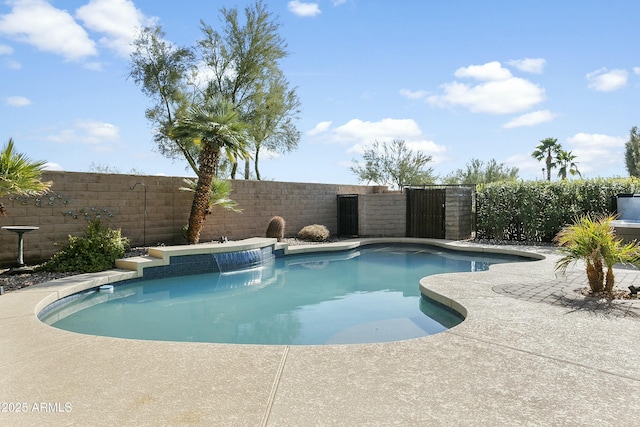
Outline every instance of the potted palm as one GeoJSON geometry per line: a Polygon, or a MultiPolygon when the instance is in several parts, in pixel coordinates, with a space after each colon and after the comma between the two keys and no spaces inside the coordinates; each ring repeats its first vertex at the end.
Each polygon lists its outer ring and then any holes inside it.
{"type": "Polygon", "coordinates": [[[585,215],[577,218],[573,224],[566,227],[557,234],[554,240],[559,246],[559,250],[564,256],[556,262],[556,269],[564,272],[569,265],[580,260],[585,262],[588,283],[592,294],[609,293],[613,290],[615,280],[613,270],[614,264],[638,264],[640,260],[640,247],[637,242],[624,243],[622,239],[617,237],[611,224],[615,216],[601,215],[597,216],[585,215]]]}

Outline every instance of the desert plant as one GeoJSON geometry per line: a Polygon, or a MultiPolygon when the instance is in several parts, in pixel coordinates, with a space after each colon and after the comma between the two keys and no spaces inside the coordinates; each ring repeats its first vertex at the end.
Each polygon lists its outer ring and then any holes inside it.
{"type": "Polygon", "coordinates": [[[42,266],[42,270],[61,272],[77,272],[81,273],[103,271],[114,267],[116,259],[123,257],[129,242],[127,238],[122,237],[120,228],[115,230],[103,226],[99,219],[95,218],[89,221],[84,235],[79,237],[69,236],[68,244],[42,266]]]}
{"type": "MultiPolygon", "coordinates": [[[[212,180],[207,210],[204,213],[208,215],[212,213],[212,208],[217,205],[224,209],[239,213],[243,211],[237,207],[238,203],[229,198],[232,191],[232,186],[230,181],[219,179],[215,176],[212,180]]],[[[179,188],[182,191],[187,191],[195,193],[197,186],[197,181],[194,179],[186,178],[182,180],[187,186],[179,188]]]]}
{"type": "Polygon", "coordinates": [[[610,215],[600,215],[593,217],[589,214],[577,218],[573,224],[566,227],[557,234],[554,240],[560,246],[560,252],[565,255],[556,262],[556,269],[564,272],[569,265],[579,260],[583,260],[586,264],[587,279],[592,293],[609,292],[613,291],[614,279],[613,266],[618,263],[637,264],[640,260],[640,248],[636,242],[624,243],[622,239],[617,237],[611,224],[615,217],[610,215]],[[606,266],[606,274],[604,270],[606,266]]]}
{"type": "Polygon", "coordinates": [[[303,240],[318,242],[326,241],[329,237],[330,233],[326,226],[317,224],[314,224],[303,227],[298,233],[298,237],[303,240]]]}
{"type": "Polygon", "coordinates": [[[210,210],[211,190],[212,184],[218,170],[221,154],[224,150],[230,155],[243,158],[250,157],[247,148],[249,141],[245,131],[247,125],[241,121],[239,114],[233,102],[225,98],[209,98],[201,105],[194,105],[169,127],[166,136],[176,140],[192,140],[199,149],[197,180],[189,219],[188,238],[189,244],[198,244],[207,212],[210,210]]]}
{"type": "MultiPolygon", "coordinates": [[[[16,194],[29,196],[40,195],[46,192],[51,185],[51,182],[43,182],[40,180],[41,174],[46,163],[45,161],[33,161],[23,154],[14,150],[14,141],[10,138],[8,142],[0,151],[0,197],[11,194],[16,194]]],[[[0,215],[6,215],[4,205],[0,202],[0,215]]]]}
{"type": "Polygon", "coordinates": [[[285,221],[282,217],[278,216],[274,216],[270,221],[267,229],[266,236],[268,238],[276,238],[279,242],[284,238],[285,226],[285,221]]]}

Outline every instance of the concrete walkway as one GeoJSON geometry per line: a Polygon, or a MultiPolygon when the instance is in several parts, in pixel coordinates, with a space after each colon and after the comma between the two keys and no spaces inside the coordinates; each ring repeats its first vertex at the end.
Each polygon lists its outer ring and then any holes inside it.
{"type": "MultiPolygon", "coordinates": [[[[445,332],[420,339],[380,344],[312,346],[269,346],[141,341],[82,335],[55,329],[38,322],[36,314],[44,305],[72,291],[80,279],[55,281],[0,296],[0,425],[22,426],[99,425],[305,426],[310,425],[360,426],[494,426],[535,425],[544,426],[637,426],[637,409],[640,396],[640,322],[637,315],[638,300],[602,305],[585,302],[582,308],[569,301],[585,300],[571,291],[585,284],[582,266],[568,269],[566,277],[554,275],[556,255],[548,248],[528,248],[547,256],[543,261],[495,265],[487,272],[446,274],[424,278],[420,285],[438,298],[467,312],[465,322],[445,332]]],[[[615,270],[620,288],[639,280],[637,271],[615,270]]]]}

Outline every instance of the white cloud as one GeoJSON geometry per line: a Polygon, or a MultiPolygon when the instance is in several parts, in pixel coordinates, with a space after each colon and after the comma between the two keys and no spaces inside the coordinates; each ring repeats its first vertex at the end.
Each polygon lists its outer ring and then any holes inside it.
{"type": "Polygon", "coordinates": [[[22,64],[19,62],[12,59],[8,59],[5,63],[9,69],[17,70],[22,68],[22,64]]]}
{"type": "Polygon", "coordinates": [[[518,116],[506,123],[501,127],[506,128],[512,128],[526,126],[531,126],[551,121],[557,116],[548,110],[539,110],[532,112],[528,113],[518,116]]]}
{"type": "Polygon", "coordinates": [[[99,150],[104,151],[109,151],[110,147],[104,144],[120,141],[120,131],[118,127],[112,124],[95,120],[77,120],[71,128],[63,129],[54,134],[47,137],[47,140],[58,143],[79,143],[93,145],[99,150]]]}
{"type": "MultiPolygon", "coordinates": [[[[2,63],[6,65],[7,68],[15,70],[20,69],[22,68],[21,64],[17,61],[13,59],[7,58],[8,59],[3,59],[2,63]]],[[[14,51],[14,49],[10,46],[2,44],[0,44],[0,55],[12,55],[14,51]]]]}
{"type": "Polygon", "coordinates": [[[288,2],[288,9],[294,14],[300,16],[315,16],[321,13],[318,3],[310,3],[302,2],[297,0],[293,0],[288,2]]]}
{"type": "Polygon", "coordinates": [[[640,75],[640,67],[634,67],[633,69],[634,73],[640,75]]]}
{"type": "Polygon", "coordinates": [[[9,3],[12,7],[11,13],[0,16],[0,33],[22,42],[30,44],[43,51],[61,55],[68,60],[81,60],[87,57],[98,55],[95,44],[89,37],[87,33],[73,18],[67,11],[55,8],[45,0],[14,0],[9,3]]]}
{"type": "Polygon", "coordinates": [[[507,63],[521,71],[537,74],[541,74],[543,71],[546,64],[546,60],[542,58],[527,58],[519,60],[512,60],[507,63]]]}
{"type": "Polygon", "coordinates": [[[462,67],[455,71],[454,76],[460,78],[470,78],[482,81],[495,81],[511,79],[512,75],[510,71],[502,66],[498,61],[494,61],[481,65],[473,65],[466,67],[462,67]]]}
{"type": "Polygon", "coordinates": [[[627,138],[598,134],[578,133],[567,139],[568,148],[576,157],[578,164],[578,168],[583,175],[592,172],[598,172],[609,167],[618,165],[622,166],[624,159],[624,149],[627,138]]]}
{"type": "Polygon", "coordinates": [[[100,39],[100,43],[116,52],[120,56],[127,57],[132,51],[132,43],[135,37],[136,31],[142,27],[153,24],[156,20],[155,18],[147,18],[140,10],[136,8],[134,3],[129,0],[91,0],[88,4],[77,9],[76,13],[76,17],[82,21],[87,28],[106,35],[100,39]]]}
{"type": "Polygon", "coordinates": [[[48,162],[44,164],[43,168],[44,170],[53,171],[62,171],[64,170],[62,166],[57,163],[52,162],[48,162]]]}
{"type": "Polygon", "coordinates": [[[315,136],[323,133],[328,131],[329,130],[332,123],[331,121],[324,121],[319,123],[312,129],[306,133],[310,136],[315,136]]]}
{"type": "Polygon", "coordinates": [[[0,55],[9,55],[13,53],[13,49],[11,46],[0,44],[0,55]]]}
{"type": "Polygon", "coordinates": [[[511,114],[528,110],[545,99],[545,94],[543,89],[527,80],[519,78],[512,78],[507,80],[490,82],[473,86],[456,82],[449,83],[442,85],[444,95],[433,95],[426,98],[430,104],[441,107],[454,106],[462,106],[473,112],[479,113],[502,114],[511,114]]]}
{"type": "Polygon", "coordinates": [[[376,122],[366,121],[358,119],[353,119],[342,125],[331,128],[331,122],[321,122],[308,134],[328,143],[347,143],[351,145],[346,152],[360,154],[375,141],[384,142],[390,142],[395,139],[404,140],[409,148],[422,152],[433,157],[434,163],[438,163],[443,159],[446,148],[426,139],[417,123],[411,119],[398,119],[386,118],[376,122]]]}
{"type": "Polygon", "coordinates": [[[31,100],[23,96],[11,96],[6,98],[6,104],[10,106],[17,107],[22,107],[27,106],[31,104],[31,100]]]}
{"type": "Polygon", "coordinates": [[[546,179],[546,174],[543,170],[544,166],[536,160],[529,154],[515,154],[505,159],[503,163],[509,167],[515,167],[519,169],[519,175],[523,178],[528,176],[534,178],[546,179]]]}
{"type": "Polygon", "coordinates": [[[353,119],[345,124],[333,129],[332,132],[334,141],[339,142],[349,142],[354,141],[370,143],[376,140],[380,141],[398,139],[409,139],[421,136],[421,131],[417,123],[411,119],[396,119],[386,118],[376,122],[364,121],[357,119],[353,119]]]}
{"type": "Polygon", "coordinates": [[[83,142],[94,144],[99,144],[103,142],[111,142],[118,141],[120,137],[119,132],[119,128],[116,126],[108,123],[91,120],[86,120],[84,121],[80,121],[75,124],[77,128],[83,136],[83,142]]]}
{"type": "Polygon", "coordinates": [[[342,4],[346,3],[347,0],[334,0],[333,3],[334,6],[338,6],[342,4]]]}
{"type": "Polygon", "coordinates": [[[412,100],[417,100],[426,98],[429,94],[429,92],[424,90],[420,90],[414,91],[407,89],[402,89],[399,91],[400,95],[412,100]]]}
{"type": "MultiPolygon", "coordinates": [[[[215,80],[216,76],[214,69],[209,66],[205,61],[200,61],[196,64],[196,68],[193,71],[190,83],[194,85],[201,90],[205,90],[210,81],[215,80]]],[[[228,78],[233,79],[237,73],[233,67],[229,67],[228,69],[225,69],[225,74],[228,78]]]]}
{"type": "Polygon", "coordinates": [[[88,70],[95,71],[101,71],[103,70],[101,62],[86,62],[83,64],[83,68],[88,70]]]}
{"type": "Polygon", "coordinates": [[[406,142],[409,149],[417,152],[421,152],[426,154],[432,156],[432,160],[434,164],[438,164],[444,160],[444,153],[447,151],[445,146],[436,144],[434,141],[426,140],[408,140],[406,142]]]}
{"type": "Polygon", "coordinates": [[[587,74],[586,77],[589,83],[589,88],[599,91],[606,92],[614,91],[620,89],[626,85],[628,78],[628,71],[621,69],[614,69],[609,71],[605,68],[600,69],[587,74]]]}
{"type": "MultiPolygon", "coordinates": [[[[436,165],[442,163],[445,159],[446,147],[436,144],[435,142],[424,139],[408,140],[404,139],[408,149],[414,152],[418,152],[432,157],[432,165],[436,165]]],[[[374,141],[369,142],[371,143],[362,143],[356,144],[348,149],[347,153],[351,154],[362,155],[371,145],[374,141]]],[[[385,140],[377,140],[380,142],[392,142],[390,138],[385,140]]]]}
{"type": "Polygon", "coordinates": [[[480,83],[473,85],[456,81],[441,85],[444,94],[427,96],[427,101],[432,105],[444,108],[449,107],[461,106],[477,113],[504,114],[512,114],[528,110],[545,99],[545,90],[528,80],[512,76],[510,71],[502,67],[499,62],[492,62],[482,65],[459,68],[455,73],[456,77],[467,77],[482,81],[480,83]]]}
{"type": "MultiPolygon", "coordinates": [[[[626,138],[601,134],[577,133],[562,142],[563,148],[576,156],[575,161],[582,176],[586,178],[614,176],[624,170],[624,150],[626,138]]],[[[521,178],[547,179],[543,164],[532,158],[530,152],[517,154],[507,158],[504,162],[507,166],[519,168],[521,178]]],[[[552,172],[552,179],[556,179],[558,170],[554,168],[552,172]]]]}

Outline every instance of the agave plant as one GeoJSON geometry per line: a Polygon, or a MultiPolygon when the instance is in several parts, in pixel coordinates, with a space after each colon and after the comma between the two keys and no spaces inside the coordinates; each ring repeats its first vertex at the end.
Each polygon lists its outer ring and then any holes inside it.
{"type": "Polygon", "coordinates": [[[586,264],[587,279],[592,293],[612,292],[615,280],[612,266],[619,263],[626,264],[637,264],[640,260],[640,247],[636,242],[624,243],[622,239],[617,237],[611,223],[616,217],[603,215],[597,216],[585,215],[577,218],[573,224],[566,227],[557,234],[554,240],[559,246],[560,252],[565,255],[556,264],[556,269],[564,272],[569,265],[582,259],[586,264]]]}

